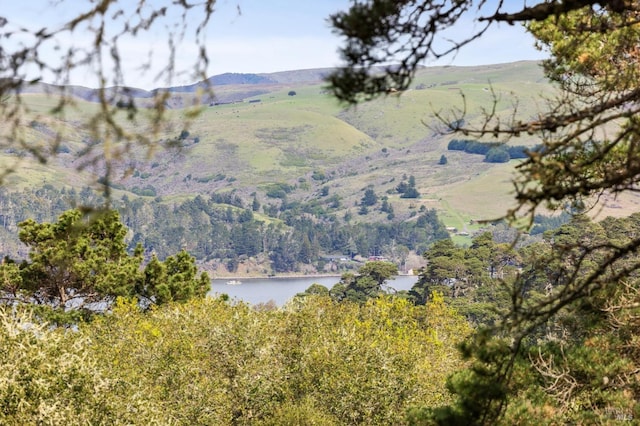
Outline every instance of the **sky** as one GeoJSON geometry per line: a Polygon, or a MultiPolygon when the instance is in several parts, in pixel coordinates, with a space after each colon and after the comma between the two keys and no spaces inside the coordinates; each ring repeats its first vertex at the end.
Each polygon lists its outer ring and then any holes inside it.
{"type": "MultiPolygon", "coordinates": [[[[290,70],[340,66],[341,62],[337,51],[341,41],[331,30],[327,22],[329,14],[349,8],[350,0],[218,0],[212,19],[206,30],[206,47],[210,61],[206,75],[214,75],[227,72],[246,73],[265,73],[290,70]]],[[[424,65],[478,65],[536,59],[545,57],[533,47],[533,38],[520,26],[503,25],[494,27],[480,39],[460,50],[456,56],[435,62],[428,62],[424,65]]],[[[167,29],[162,24],[150,32],[120,45],[125,64],[126,84],[147,89],[161,86],[162,82],[153,79],[164,63],[161,59],[166,51],[164,41],[167,29]],[[149,49],[154,52],[152,72],[142,75],[137,71],[143,59],[147,58],[149,49]]],[[[43,27],[54,28],[90,6],[89,0],[26,0],[20,1],[0,0],[0,16],[8,19],[11,28],[24,27],[37,30],[43,27]]],[[[189,33],[177,50],[176,62],[188,70],[198,52],[189,33]]],[[[89,43],[91,32],[77,30],[72,34],[61,38],[59,42],[63,48],[68,44],[81,45],[89,43]]],[[[73,73],[71,83],[95,87],[97,83],[90,69],[73,73]]],[[[469,19],[449,33],[452,38],[462,37],[480,26],[469,19]]],[[[183,72],[174,83],[189,84],[194,82],[192,73],[183,72]]],[[[44,46],[40,53],[42,58],[54,58],[56,53],[52,47],[44,46]]],[[[126,10],[133,10],[139,0],[119,0],[126,10]]],[[[2,48],[9,48],[21,38],[15,37],[2,41],[2,48]]],[[[152,5],[170,4],[172,0],[153,0],[152,5]]],[[[197,15],[189,19],[197,20],[197,15]]]]}

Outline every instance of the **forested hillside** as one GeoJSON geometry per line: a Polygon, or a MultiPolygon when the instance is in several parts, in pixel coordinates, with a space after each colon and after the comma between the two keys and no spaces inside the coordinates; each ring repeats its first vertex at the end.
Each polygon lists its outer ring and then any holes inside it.
{"type": "MultiPolygon", "coordinates": [[[[432,241],[450,237],[444,226],[457,229],[456,241],[465,241],[480,228],[476,219],[492,219],[505,212],[485,199],[506,200],[511,163],[495,164],[449,150],[450,135],[438,132],[438,120],[423,124],[426,102],[433,109],[454,108],[462,92],[478,102],[489,95],[488,87],[505,92],[518,88],[518,96],[530,96],[532,91],[552,89],[543,79],[537,63],[527,62],[490,67],[421,69],[412,90],[354,108],[345,108],[327,95],[319,78],[330,70],[294,71],[261,76],[229,75],[211,79],[217,99],[204,103],[196,118],[184,120],[189,110],[170,99],[195,97],[195,90],[175,87],[166,103],[171,109],[158,136],[159,147],[151,153],[135,148],[104,177],[104,164],[91,153],[78,160],[79,152],[99,153],[100,144],[78,124],[98,106],[86,92],[71,91],[79,96],[74,115],[60,116],[53,112],[54,102],[34,87],[21,100],[27,126],[24,130],[27,143],[53,144],[54,156],[42,167],[25,152],[15,149],[4,150],[4,164],[21,163],[30,173],[9,175],[3,194],[3,254],[20,258],[27,254],[17,241],[17,226],[22,220],[55,221],[61,213],[75,206],[100,207],[106,200],[119,211],[130,232],[128,239],[131,249],[140,242],[147,253],[155,252],[161,259],[184,248],[195,256],[199,265],[215,275],[253,274],[266,275],[296,272],[339,273],[341,268],[357,269],[358,264],[336,264],[326,260],[336,256],[356,257],[385,256],[406,270],[422,266],[419,257],[432,241]],[[474,191],[476,200],[459,196],[460,192],[474,191]],[[224,97],[238,95],[234,102],[223,101],[224,97]],[[249,95],[248,90],[264,91],[261,95],[249,95]],[[485,179],[495,180],[490,187],[481,181],[485,179]]],[[[129,89],[130,102],[145,102],[149,94],[129,89]]],[[[122,104],[121,120],[125,119],[126,105],[122,104]]],[[[123,121],[125,131],[132,125],[123,121]]]]}

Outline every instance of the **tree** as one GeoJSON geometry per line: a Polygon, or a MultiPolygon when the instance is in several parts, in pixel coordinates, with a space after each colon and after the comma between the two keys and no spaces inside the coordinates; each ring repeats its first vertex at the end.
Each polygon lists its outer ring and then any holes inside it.
{"type": "Polygon", "coordinates": [[[448,162],[447,157],[443,154],[442,154],[439,160],[438,164],[441,165],[446,165],[448,162]]]}
{"type": "Polygon", "coordinates": [[[296,91],[291,90],[291,91],[288,92],[288,96],[295,96],[297,95],[296,91]]]}
{"type": "Polygon", "coordinates": [[[361,201],[361,205],[367,207],[375,205],[378,201],[378,198],[373,189],[369,188],[367,189],[366,189],[363,197],[361,201]]]}
{"type": "Polygon", "coordinates": [[[336,301],[348,300],[354,302],[364,303],[367,299],[377,297],[385,293],[384,286],[387,280],[394,276],[398,273],[397,265],[389,262],[381,261],[372,261],[367,263],[358,270],[358,274],[346,273],[342,275],[340,282],[333,286],[330,292],[331,297],[336,301]]]}
{"type": "Polygon", "coordinates": [[[252,211],[254,212],[258,212],[261,206],[260,202],[258,200],[256,195],[254,195],[252,205],[252,211]]]}
{"type": "Polygon", "coordinates": [[[203,298],[210,290],[210,280],[207,274],[203,273],[198,276],[194,258],[182,249],[177,255],[167,257],[163,263],[154,255],[144,269],[143,276],[136,289],[136,293],[139,297],[143,297],[149,302],[159,304],[171,302],[183,302],[193,298],[203,298]]]}
{"type": "Polygon", "coordinates": [[[398,274],[398,269],[396,265],[390,262],[378,261],[371,261],[373,262],[368,262],[360,268],[358,272],[361,277],[370,277],[375,281],[377,285],[381,287],[385,284],[387,280],[394,276],[398,274]]]}
{"type": "Polygon", "coordinates": [[[119,220],[118,212],[112,211],[92,217],[86,217],[78,210],[71,210],[61,215],[57,223],[37,223],[31,219],[20,223],[20,240],[30,248],[29,257],[30,261],[21,266],[22,286],[37,303],[63,308],[74,306],[84,307],[89,304],[109,299],[113,300],[117,296],[131,296],[137,278],[139,266],[142,260],[142,247],[137,247],[132,257],[127,253],[124,239],[126,230],[119,220]]]}
{"type": "Polygon", "coordinates": [[[58,313],[69,311],[72,320],[75,313],[87,314],[109,308],[117,296],[143,298],[145,305],[187,300],[194,297],[204,297],[210,288],[210,280],[205,272],[198,277],[194,259],[184,251],[161,262],[154,256],[143,270],[143,248],[138,244],[132,254],[128,253],[125,238],[127,230],[120,221],[119,214],[112,210],[86,215],[78,210],[71,210],[62,214],[56,223],[38,223],[31,219],[20,223],[20,240],[30,248],[29,260],[19,265],[9,259],[0,265],[0,275],[3,279],[0,291],[6,303],[34,305],[51,309],[58,313]]]}
{"type": "MultiPolygon", "coordinates": [[[[424,59],[445,57],[481,37],[489,26],[498,23],[524,23],[537,40],[538,46],[550,52],[551,58],[543,63],[546,75],[558,85],[560,92],[537,117],[501,117],[485,106],[484,120],[476,127],[470,124],[463,107],[449,114],[436,113],[445,131],[480,137],[493,137],[502,141],[525,133],[540,136],[540,148],[528,153],[514,180],[516,207],[504,214],[512,223],[526,215],[531,223],[539,207],[555,209],[571,205],[587,205],[604,193],[618,194],[635,190],[640,182],[640,119],[640,96],[638,58],[640,5],[634,1],[606,0],[567,0],[524,2],[519,10],[504,12],[505,2],[487,2],[479,0],[398,2],[390,0],[376,0],[356,3],[347,11],[332,15],[331,21],[335,31],[347,39],[341,51],[347,64],[328,77],[335,97],[352,104],[386,94],[392,89],[401,90],[408,88],[415,71],[424,59]],[[478,29],[471,36],[445,44],[440,43],[454,24],[463,22],[471,14],[476,14],[478,29]]],[[[532,359],[525,356],[532,333],[568,311],[580,308],[594,314],[599,307],[590,300],[595,295],[614,293],[622,285],[638,290],[634,277],[640,269],[640,263],[626,262],[640,247],[640,234],[634,234],[622,244],[586,234],[584,238],[568,240],[541,253],[533,264],[537,271],[548,271],[552,290],[545,297],[526,299],[527,274],[511,285],[511,309],[493,330],[478,332],[475,339],[465,344],[464,353],[475,359],[473,368],[453,378],[449,387],[459,396],[455,404],[427,413],[431,422],[442,424],[493,424],[510,410],[506,396],[519,393],[516,373],[532,359]],[[567,255],[574,263],[564,261],[567,255]]],[[[628,313],[636,305],[628,299],[619,309],[628,313]]],[[[547,368],[548,378],[562,373],[561,369],[547,368]]],[[[594,421],[582,417],[577,423],[594,421]]]]}
{"type": "Polygon", "coordinates": [[[401,198],[410,198],[412,199],[417,198],[421,195],[420,194],[414,186],[409,186],[405,191],[400,197],[401,198]]]}
{"type": "Polygon", "coordinates": [[[313,295],[318,296],[329,296],[329,289],[321,284],[314,283],[303,292],[302,293],[298,293],[295,297],[304,297],[313,295]]]}

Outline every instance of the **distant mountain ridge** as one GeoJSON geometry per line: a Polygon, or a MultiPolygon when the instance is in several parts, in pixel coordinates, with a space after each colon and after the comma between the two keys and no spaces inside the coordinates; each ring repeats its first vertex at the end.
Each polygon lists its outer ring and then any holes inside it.
{"type": "Polygon", "coordinates": [[[225,74],[216,75],[208,79],[208,82],[215,86],[220,85],[251,84],[275,84],[277,81],[267,76],[258,74],[248,73],[223,73],[225,74]]]}
{"type": "MultiPolygon", "coordinates": [[[[116,101],[120,98],[134,98],[145,99],[152,98],[156,93],[165,92],[180,94],[191,94],[196,92],[200,89],[206,88],[227,87],[273,86],[287,84],[303,84],[322,83],[324,79],[334,68],[315,68],[317,69],[294,70],[269,73],[225,73],[212,76],[205,80],[190,85],[176,86],[146,90],[133,87],[105,87],[105,94],[107,98],[116,101]]],[[[63,93],[90,102],[98,102],[100,98],[99,90],[77,85],[59,86],[52,84],[38,82],[26,85],[21,89],[21,93],[48,93],[52,94],[63,93]]],[[[247,97],[256,96],[267,92],[257,87],[250,89],[244,89],[232,95],[214,95],[215,100],[206,99],[205,103],[215,101],[237,101],[247,97]]]]}
{"type": "Polygon", "coordinates": [[[227,86],[260,85],[267,85],[311,83],[317,83],[322,82],[327,75],[334,70],[332,68],[321,68],[317,69],[312,69],[285,71],[270,73],[225,73],[212,76],[206,80],[191,85],[154,89],[151,93],[162,91],[189,93],[193,93],[200,88],[208,87],[227,86]]]}

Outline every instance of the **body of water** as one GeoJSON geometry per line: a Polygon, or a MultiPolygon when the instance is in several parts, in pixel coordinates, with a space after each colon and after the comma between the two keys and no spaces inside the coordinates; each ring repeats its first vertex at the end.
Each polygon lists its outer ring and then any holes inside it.
{"type": "MultiPolygon", "coordinates": [[[[227,284],[232,279],[216,279],[212,280],[212,289],[209,294],[215,296],[222,294],[227,294],[232,299],[240,300],[252,304],[266,303],[273,300],[280,307],[298,293],[303,292],[314,283],[321,284],[329,289],[340,280],[340,276],[334,276],[330,277],[321,277],[265,278],[237,279],[242,284],[234,285],[227,284]]],[[[418,276],[398,276],[386,282],[388,286],[396,290],[408,290],[418,281],[418,276]]]]}

